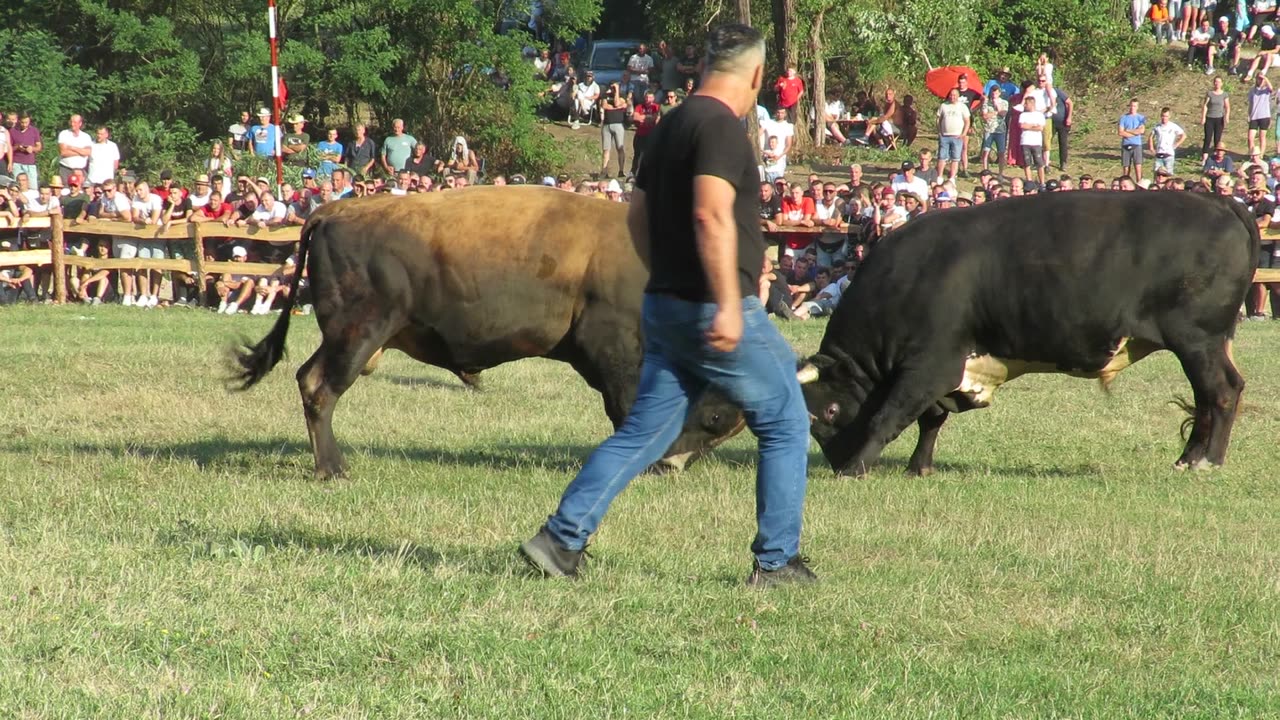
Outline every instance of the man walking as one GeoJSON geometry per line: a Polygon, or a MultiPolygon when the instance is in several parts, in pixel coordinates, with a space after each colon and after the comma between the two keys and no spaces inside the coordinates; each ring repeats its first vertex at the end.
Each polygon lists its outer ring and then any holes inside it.
{"type": "Polygon", "coordinates": [[[794,371],[794,354],[766,315],[756,294],[765,251],[758,218],[757,171],[752,147],[739,120],[753,110],[764,72],[764,40],[757,30],[731,23],[710,32],[700,88],[658,125],[638,175],[627,216],[632,235],[650,242],[653,270],[646,288],[643,310],[645,352],[635,403],[621,428],[596,450],[563,494],[558,509],[533,538],[520,545],[521,554],[536,569],[550,576],[576,576],[585,546],[613,500],[633,478],[661,456],[679,434],[690,405],[710,386],[720,391],[743,408],[748,425],[760,441],[757,484],[757,533],[751,547],[756,562],[746,584],[764,586],[817,579],[798,552],[806,482],[809,418],[794,371]]]}

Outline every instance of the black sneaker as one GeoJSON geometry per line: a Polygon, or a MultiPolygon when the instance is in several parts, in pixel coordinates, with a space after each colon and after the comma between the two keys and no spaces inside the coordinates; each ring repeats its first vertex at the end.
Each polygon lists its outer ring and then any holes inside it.
{"type": "Polygon", "coordinates": [[[584,555],[584,551],[575,551],[564,548],[556,543],[544,525],[534,537],[520,545],[519,551],[529,565],[548,577],[576,577],[578,569],[584,555]]]}
{"type": "Polygon", "coordinates": [[[793,583],[802,584],[812,584],[818,581],[816,574],[807,566],[808,559],[797,554],[784,565],[772,570],[766,570],[759,564],[758,560],[754,563],[753,570],[746,580],[746,586],[764,588],[793,583]]]}

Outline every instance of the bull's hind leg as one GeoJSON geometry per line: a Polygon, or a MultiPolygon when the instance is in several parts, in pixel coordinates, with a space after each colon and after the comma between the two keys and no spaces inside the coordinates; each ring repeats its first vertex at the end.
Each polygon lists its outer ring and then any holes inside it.
{"type": "Polygon", "coordinates": [[[338,399],[355,381],[386,340],[386,334],[376,332],[370,333],[368,328],[363,331],[348,332],[350,328],[341,327],[338,339],[327,333],[320,347],[298,371],[297,378],[310,440],[314,455],[316,478],[322,480],[346,476],[347,467],[332,430],[332,414],[338,399]]]}
{"type": "Polygon", "coordinates": [[[1229,339],[1215,338],[1193,348],[1173,348],[1192,386],[1195,404],[1190,436],[1182,455],[1175,464],[1176,468],[1200,468],[1224,463],[1231,433],[1245,381],[1235,367],[1231,355],[1231,343],[1229,339]]]}

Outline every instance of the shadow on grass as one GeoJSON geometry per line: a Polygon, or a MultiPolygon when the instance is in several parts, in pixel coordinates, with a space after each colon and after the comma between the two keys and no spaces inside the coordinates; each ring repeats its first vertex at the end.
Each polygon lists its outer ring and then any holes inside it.
{"type": "Polygon", "coordinates": [[[483,389],[478,387],[469,387],[456,380],[440,380],[431,378],[406,376],[376,373],[362,381],[366,382],[384,382],[405,387],[437,389],[455,391],[474,392],[483,389]]]}

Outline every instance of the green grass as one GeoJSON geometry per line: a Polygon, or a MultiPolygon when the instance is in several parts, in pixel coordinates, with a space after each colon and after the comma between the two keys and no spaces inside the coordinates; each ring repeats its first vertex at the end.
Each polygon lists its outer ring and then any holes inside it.
{"type": "MultiPolygon", "coordinates": [[[[763,592],[744,590],[753,522],[753,441],[745,434],[681,476],[640,478],[618,500],[593,544],[595,561],[577,584],[530,579],[513,551],[552,509],[572,473],[609,428],[597,396],[561,364],[529,360],[485,373],[483,393],[465,392],[452,376],[393,354],[342,399],[334,424],[354,470],[349,482],[315,483],[292,372],[319,339],[310,317],[295,322],[289,360],[248,395],[224,392],[222,352],[237,333],[260,338],[272,319],[219,317],[207,312],[43,307],[0,311],[5,376],[0,407],[0,718],[389,718],[810,717],[909,718],[1280,717],[1280,491],[1276,484],[1280,414],[1280,323],[1241,326],[1235,353],[1249,384],[1227,467],[1211,473],[1177,474],[1179,412],[1166,401],[1189,392],[1173,358],[1162,352],[1121,375],[1109,397],[1087,381],[1025,377],[1002,390],[993,408],[952,418],[938,446],[939,475],[917,480],[901,474],[913,437],[889,446],[886,463],[864,480],[836,479],[814,451],[803,545],[823,579],[817,588],[763,592]]],[[[815,349],[823,324],[784,327],[798,351],[815,349]]]]}

